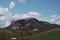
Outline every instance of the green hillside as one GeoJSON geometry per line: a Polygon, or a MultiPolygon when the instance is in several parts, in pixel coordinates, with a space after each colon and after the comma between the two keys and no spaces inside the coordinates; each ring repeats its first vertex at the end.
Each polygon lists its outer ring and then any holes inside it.
{"type": "Polygon", "coordinates": [[[24,31],[18,30],[20,31],[14,30],[7,30],[3,29],[5,30],[0,30],[0,40],[14,40],[12,39],[10,38],[17,38],[15,40],[60,40],[60,29],[56,29],[48,31],[42,32],[37,33],[28,31],[24,31]],[[22,32],[22,33],[21,34],[21,32],[22,32]],[[29,34],[29,32],[30,32],[30,33],[29,34]]]}
{"type": "Polygon", "coordinates": [[[53,30],[49,31],[37,34],[37,35],[26,37],[29,38],[32,40],[60,40],[60,30],[53,30]]]}

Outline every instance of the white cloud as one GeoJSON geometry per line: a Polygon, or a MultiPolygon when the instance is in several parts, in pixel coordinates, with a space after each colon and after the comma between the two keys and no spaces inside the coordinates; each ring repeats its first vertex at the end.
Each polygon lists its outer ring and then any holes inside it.
{"type": "Polygon", "coordinates": [[[13,9],[15,7],[15,3],[13,2],[11,2],[10,5],[10,9],[13,9]]]}
{"type": "Polygon", "coordinates": [[[52,23],[54,21],[55,21],[60,18],[60,16],[56,15],[52,15],[51,18],[52,23]]]}
{"type": "MultiPolygon", "coordinates": [[[[42,15],[40,13],[31,11],[27,13],[23,14],[25,13],[21,14],[19,14],[17,13],[13,15],[12,14],[12,13],[10,9],[12,9],[15,7],[15,3],[13,2],[10,3],[10,8],[9,10],[8,8],[4,8],[0,7],[0,27],[6,27],[10,25],[12,20],[17,20],[26,18],[31,17],[39,19],[37,20],[47,21],[51,23],[55,22],[56,24],[56,20],[60,18],[60,16],[54,15],[52,15],[52,16],[48,18],[44,18],[40,17],[42,15]]],[[[19,0],[20,3],[26,3],[26,0],[19,0]]],[[[57,22],[57,24],[60,23],[60,22],[57,22]]]]}
{"type": "Polygon", "coordinates": [[[28,14],[23,14],[22,17],[23,18],[33,17],[34,18],[39,18],[37,17],[41,15],[37,12],[31,12],[33,11],[26,13],[28,14]]]}
{"type": "Polygon", "coordinates": [[[38,16],[40,14],[37,12],[32,12],[32,11],[27,14],[34,16],[38,16]]]}
{"type": "Polygon", "coordinates": [[[59,21],[55,24],[59,24],[60,26],[60,21],[59,21]]]}
{"type": "Polygon", "coordinates": [[[51,18],[54,19],[58,18],[58,16],[56,15],[52,15],[51,18]]]}
{"type": "Polygon", "coordinates": [[[31,11],[25,14],[23,13],[24,14],[19,14],[17,13],[12,16],[11,13],[9,13],[5,15],[0,17],[0,28],[1,26],[5,27],[9,26],[10,25],[12,20],[17,20],[26,18],[30,17],[37,18],[39,20],[43,21],[47,21],[51,23],[55,23],[58,24],[59,22],[56,23],[56,20],[60,18],[60,16],[54,15],[50,16],[52,17],[47,18],[43,18],[41,17],[40,19],[41,14],[40,16],[40,13],[31,11]],[[5,26],[3,26],[3,25],[4,25],[5,26]]]}
{"type": "Polygon", "coordinates": [[[51,17],[52,19],[56,19],[60,18],[60,16],[56,15],[52,15],[51,17]]]}
{"type": "Polygon", "coordinates": [[[11,23],[11,21],[7,20],[4,21],[3,19],[1,22],[0,20],[0,26],[1,28],[8,27],[11,23]]]}
{"type": "Polygon", "coordinates": [[[6,22],[12,23],[11,22],[11,17],[12,18],[9,12],[9,9],[7,8],[0,7],[0,27],[7,27],[7,26],[8,24],[6,22]],[[6,24],[7,24],[7,25],[4,25],[6,24]],[[10,22],[9,22],[9,21],[10,21],[10,22]]]}
{"type": "Polygon", "coordinates": [[[22,18],[26,18],[31,17],[27,14],[23,14],[22,17],[22,18]]]}
{"type": "Polygon", "coordinates": [[[50,19],[51,22],[54,22],[56,20],[54,19],[50,19]]]}
{"type": "Polygon", "coordinates": [[[27,0],[18,0],[21,4],[25,4],[27,0]]]}
{"type": "Polygon", "coordinates": [[[11,21],[6,21],[5,23],[5,27],[8,27],[11,23],[11,21]]]}
{"type": "Polygon", "coordinates": [[[13,20],[17,20],[21,19],[21,15],[19,14],[14,14],[12,17],[13,20]]]}
{"type": "Polygon", "coordinates": [[[45,21],[52,23],[59,24],[60,16],[56,15],[53,15],[48,18],[45,18],[45,21]]]}
{"type": "MultiPolygon", "coordinates": [[[[10,9],[6,8],[0,7],[0,27],[2,28],[7,26],[10,25],[11,21],[14,20],[25,19],[23,18],[33,17],[38,18],[36,17],[40,14],[37,12],[32,12],[32,11],[25,14],[23,13],[24,14],[19,14],[17,13],[13,15],[12,16],[13,13],[11,11],[12,8],[12,11],[15,6],[15,4],[16,3],[12,2],[10,4],[10,9]]],[[[20,0],[21,3],[25,3],[26,0],[20,0]]]]}
{"type": "Polygon", "coordinates": [[[7,15],[9,12],[8,8],[4,8],[0,7],[0,28],[1,26],[5,27],[2,25],[5,25],[5,22],[9,19],[10,19],[8,15],[7,15]]]}
{"type": "Polygon", "coordinates": [[[24,14],[26,13],[22,14],[14,14],[13,19],[15,20],[27,18],[31,17],[36,18],[39,16],[40,16],[38,12],[27,12],[29,13],[24,14]]]}
{"type": "Polygon", "coordinates": [[[0,7],[0,15],[3,15],[8,13],[9,12],[8,8],[4,8],[0,7]]]}
{"type": "Polygon", "coordinates": [[[9,15],[4,15],[0,17],[0,27],[4,28],[2,27],[8,27],[6,26],[10,25],[11,21],[12,21],[12,17],[9,15]],[[7,24],[7,22],[8,22],[8,23],[7,24]],[[1,26],[1,25],[2,25],[3,26],[1,26]]]}

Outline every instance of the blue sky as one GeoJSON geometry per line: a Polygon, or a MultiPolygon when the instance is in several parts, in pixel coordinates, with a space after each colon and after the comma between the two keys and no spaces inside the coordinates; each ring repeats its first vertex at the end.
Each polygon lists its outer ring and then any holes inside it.
{"type": "MultiPolygon", "coordinates": [[[[4,10],[6,7],[9,12],[8,13],[9,16],[11,13],[13,14],[11,10],[14,10],[14,17],[17,16],[18,20],[20,16],[21,18],[21,14],[23,17],[22,18],[30,16],[29,17],[33,16],[31,17],[35,17],[40,20],[45,21],[52,22],[58,24],[60,24],[60,0],[0,0],[0,8],[1,8],[4,10]],[[10,9],[10,6],[12,2],[14,7],[14,8],[10,9]],[[16,6],[14,6],[14,5],[15,5],[16,6]]],[[[6,21],[8,18],[11,18],[11,16],[7,18],[6,17],[6,21]]],[[[6,16],[6,14],[3,15],[6,16]]],[[[10,20],[7,21],[10,22],[10,20]]],[[[16,18],[12,18],[15,19],[16,19],[16,18]]],[[[1,15],[1,11],[0,13],[1,15]]],[[[2,9],[0,9],[0,10],[1,10],[2,9]]],[[[5,11],[4,12],[5,14],[5,11]]],[[[3,19],[3,16],[2,17],[3,19]]],[[[5,18],[4,17],[4,19],[5,19],[5,18]]],[[[0,24],[1,24],[1,23],[0,22],[0,24]]],[[[4,25],[5,25],[5,24],[4,23],[4,25]]]]}
{"type": "MultiPolygon", "coordinates": [[[[0,0],[0,6],[3,7],[9,7],[10,2],[13,1],[15,2],[16,6],[15,7],[16,11],[14,12],[20,13],[32,11],[43,12],[44,10],[48,12],[53,12],[53,14],[55,14],[59,15],[60,13],[60,0],[26,0],[25,4],[21,4],[18,0],[0,0]]],[[[48,14],[47,12],[46,14],[48,14]]]]}

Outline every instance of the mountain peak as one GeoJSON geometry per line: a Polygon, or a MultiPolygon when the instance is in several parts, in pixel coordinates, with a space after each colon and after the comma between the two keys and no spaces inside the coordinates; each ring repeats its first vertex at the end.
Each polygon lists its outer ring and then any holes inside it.
{"type": "Polygon", "coordinates": [[[34,20],[38,20],[35,18],[30,18],[32,17],[28,18],[25,18],[25,21],[34,20]]]}
{"type": "Polygon", "coordinates": [[[60,27],[60,25],[55,25],[57,24],[54,25],[50,23],[42,21],[40,21],[35,18],[28,18],[24,19],[13,21],[9,27],[6,28],[11,29],[27,29],[25,30],[30,29],[36,29],[36,28],[40,30],[41,31],[49,30],[52,29],[60,27]]]}

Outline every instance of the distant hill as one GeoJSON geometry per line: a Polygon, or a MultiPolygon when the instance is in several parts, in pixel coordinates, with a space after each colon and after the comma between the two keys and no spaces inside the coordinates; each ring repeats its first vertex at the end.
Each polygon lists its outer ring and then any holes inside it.
{"type": "Polygon", "coordinates": [[[28,18],[24,19],[19,19],[21,20],[12,21],[11,25],[5,28],[10,29],[15,29],[26,30],[33,29],[37,29],[41,31],[45,31],[50,30],[56,28],[60,28],[60,25],[54,24],[48,23],[50,22],[40,21],[35,18],[28,18]]]}

